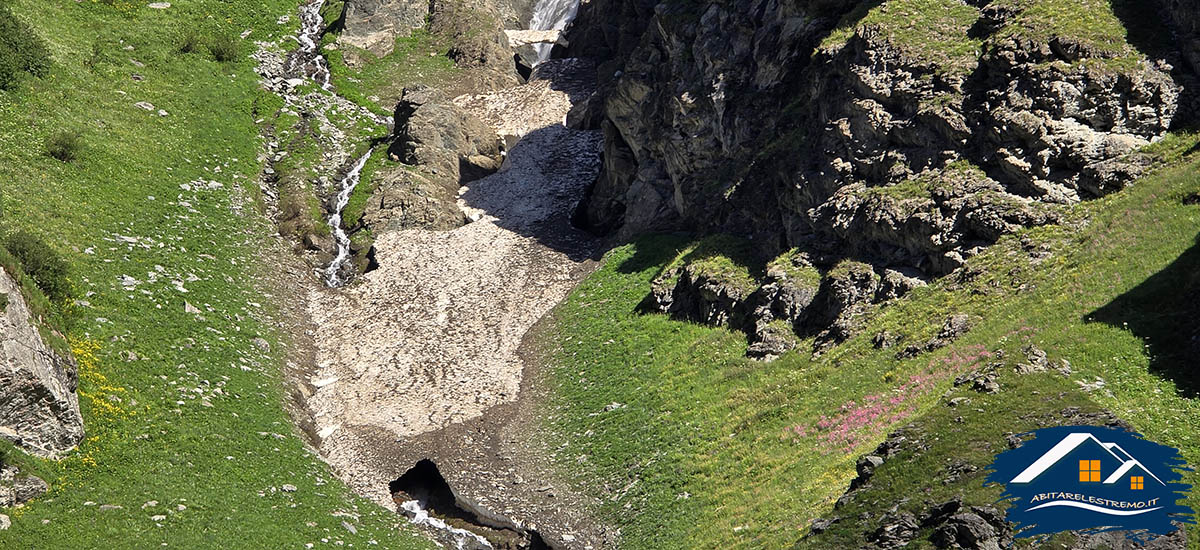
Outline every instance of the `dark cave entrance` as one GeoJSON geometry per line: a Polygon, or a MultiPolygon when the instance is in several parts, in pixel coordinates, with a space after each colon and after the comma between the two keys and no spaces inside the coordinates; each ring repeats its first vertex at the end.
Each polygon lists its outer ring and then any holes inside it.
{"type": "Polygon", "coordinates": [[[428,459],[421,459],[399,478],[389,483],[389,491],[398,506],[407,501],[416,500],[430,515],[441,519],[451,526],[472,532],[488,540],[492,547],[498,550],[553,550],[536,530],[520,528],[509,519],[480,512],[460,503],[453,490],[434,462],[428,459]]]}

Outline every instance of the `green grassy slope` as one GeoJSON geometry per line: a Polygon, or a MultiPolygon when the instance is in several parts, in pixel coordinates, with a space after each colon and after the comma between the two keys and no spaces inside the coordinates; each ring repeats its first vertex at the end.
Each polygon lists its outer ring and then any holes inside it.
{"type": "Polygon", "coordinates": [[[34,230],[70,259],[82,306],[70,338],[81,366],[80,396],[88,434],[80,449],[59,462],[33,460],[9,449],[7,458],[46,478],[54,486],[49,496],[12,511],[13,527],[0,533],[3,548],[261,548],[348,547],[411,548],[428,546],[401,529],[396,515],[352,497],[302,445],[283,410],[280,368],[284,336],[274,331],[273,297],[259,278],[266,237],[273,229],[256,210],[252,180],[260,169],[258,129],[253,121],[274,114],[279,100],[259,90],[249,55],[253,40],[272,40],[296,30],[295,2],[177,0],[169,10],[148,9],[143,2],[9,0],[14,12],[32,23],[49,44],[54,62],[49,76],[0,93],[0,190],[3,194],[3,227],[34,230]],[[192,28],[206,36],[251,31],[236,61],[219,64],[207,51],[179,54],[176,44],[192,28]],[[42,140],[59,128],[81,133],[83,146],[77,161],[65,164],[43,155],[42,140]],[[260,336],[272,344],[269,353],[252,342],[260,336]],[[140,100],[154,104],[155,112],[135,107],[140,100]],[[201,313],[185,313],[185,300],[201,313]],[[120,277],[137,279],[128,290],[120,277]],[[291,22],[275,23],[285,13],[291,22]]]}
{"type": "MultiPolygon", "coordinates": [[[[1109,409],[1153,440],[1179,447],[1190,464],[1200,464],[1200,404],[1194,360],[1186,351],[1197,309],[1194,296],[1200,293],[1199,207],[1182,199],[1200,192],[1195,136],[1173,136],[1152,148],[1170,164],[1121,193],[1074,208],[1066,225],[1030,230],[1011,236],[968,263],[970,277],[946,279],[883,308],[860,335],[814,360],[807,352],[792,352],[769,364],[743,359],[743,335],[633,312],[655,276],[687,244],[675,237],[648,237],[610,252],[601,268],[558,309],[550,339],[556,350],[549,358],[556,398],[548,413],[548,427],[555,440],[570,438],[558,459],[580,484],[604,495],[603,514],[622,528],[625,548],[858,548],[879,517],[903,496],[911,498],[902,507],[915,512],[958,493],[974,504],[991,504],[1000,490],[983,487],[984,468],[1004,445],[1003,433],[1024,431],[1074,405],[1082,411],[1109,409]],[[872,450],[892,429],[909,424],[931,447],[919,456],[903,455],[883,466],[869,489],[835,514],[845,519],[819,537],[804,538],[810,520],[828,513],[853,476],[855,458],[872,450]],[[907,360],[895,359],[896,348],[876,350],[869,339],[885,329],[918,343],[932,336],[949,313],[969,312],[975,328],[951,346],[907,360]],[[1068,380],[1057,373],[1019,376],[1011,371],[1029,344],[1045,349],[1052,363],[1066,358],[1075,370],[1068,380]],[[992,396],[953,386],[954,377],[998,362],[1002,391],[992,396]],[[944,485],[946,463],[963,459],[981,470],[944,485]],[[959,395],[973,399],[969,407],[950,410],[946,400],[959,395]],[[1086,393],[1080,384],[1101,377],[1104,389],[1086,393]],[[1050,257],[1036,261],[1028,251],[1050,250],[1050,257]],[[872,520],[855,520],[863,510],[872,513],[872,520]]],[[[1200,547],[1200,539],[1192,529],[1190,547],[1200,547]]],[[[1200,506],[1200,496],[1193,492],[1187,502],[1200,506]]]]}

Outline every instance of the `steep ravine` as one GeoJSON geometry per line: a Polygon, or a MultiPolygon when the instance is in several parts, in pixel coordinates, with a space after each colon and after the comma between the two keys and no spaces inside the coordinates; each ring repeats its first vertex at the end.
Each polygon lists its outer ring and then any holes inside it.
{"type": "MultiPolygon", "coordinates": [[[[469,182],[439,208],[457,210],[461,223],[444,225],[396,223],[391,209],[370,214],[376,236],[372,253],[379,266],[360,275],[348,261],[350,227],[343,227],[342,212],[370,155],[362,150],[377,143],[356,143],[332,126],[328,114],[338,111],[385,122],[338,96],[317,43],[325,30],[318,20],[321,0],[300,6],[299,48],[284,59],[264,47],[257,55],[265,85],[321,128],[326,183],[319,184],[334,235],[330,262],[322,263],[301,292],[307,318],[297,324],[305,352],[292,358],[289,370],[297,403],[292,415],[336,474],[356,491],[405,517],[440,543],[453,548],[577,548],[609,546],[614,536],[588,518],[589,501],[560,484],[546,457],[550,452],[533,443],[533,396],[521,350],[527,333],[590,269],[598,241],[570,224],[570,214],[599,170],[600,133],[567,129],[562,123],[571,107],[592,93],[592,66],[571,59],[542,64],[526,85],[450,99],[427,87],[413,89],[401,102],[388,154],[393,163],[455,157],[448,166],[424,164],[432,173],[451,172],[458,179],[458,153],[442,149],[443,122],[471,119],[463,138],[473,143],[506,142],[508,150],[495,174],[469,182]],[[306,79],[314,81],[327,93],[304,92],[306,79]]],[[[385,187],[369,210],[390,200],[385,187]]],[[[270,200],[271,177],[263,180],[270,200]]],[[[272,147],[267,157],[279,158],[280,152],[272,147]]],[[[403,173],[410,165],[392,164],[403,173]]]]}
{"type": "Polygon", "coordinates": [[[559,124],[574,101],[589,93],[572,73],[587,68],[571,59],[544,64],[529,84],[474,98],[460,98],[456,102],[496,125],[494,129],[527,128],[497,174],[469,183],[461,192],[460,206],[473,222],[449,231],[414,229],[382,233],[375,243],[378,268],[359,277],[357,283],[339,290],[313,289],[309,308],[316,327],[317,369],[311,381],[316,391],[307,401],[314,418],[320,452],[350,486],[384,506],[394,506],[388,486],[422,458],[435,462],[460,498],[526,528],[537,523],[548,544],[565,547],[602,537],[573,516],[572,496],[549,497],[536,478],[521,484],[523,463],[538,464],[519,438],[495,438],[515,416],[498,413],[495,407],[519,400],[525,364],[519,353],[525,333],[585,275],[597,242],[569,224],[570,211],[599,169],[599,134],[568,129],[559,124]],[[457,445],[452,432],[470,431],[475,444],[457,445]]]}

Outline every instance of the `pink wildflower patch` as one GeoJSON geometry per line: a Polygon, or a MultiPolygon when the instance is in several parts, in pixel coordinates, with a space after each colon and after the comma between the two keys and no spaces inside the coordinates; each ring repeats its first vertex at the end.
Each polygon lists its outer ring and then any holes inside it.
{"type": "MultiPolygon", "coordinates": [[[[941,382],[975,366],[980,362],[990,359],[995,355],[982,346],[971,346],[961,351],[953,349],[947,356],[930,361],[925,370],[912,375],[903,384],[889,391],[866,395],[860,399],[844,402],[833,415],[822,415],[812,426],[818,439],[828,451],[837,450],[850,453],[860,444],[874,440],[896,424],[905,421],[916,412],[920,399],[936,389],[941,382]]],[[[799,424],[786,429],[798,438],[810,434],[810,429],[799,424]]]]}

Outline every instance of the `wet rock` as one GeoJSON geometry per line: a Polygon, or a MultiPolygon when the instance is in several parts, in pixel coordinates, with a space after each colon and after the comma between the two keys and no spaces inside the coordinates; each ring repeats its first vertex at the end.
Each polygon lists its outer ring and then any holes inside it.
{"type": "Polygon", "coordinates": [[[332,237],[310,232],[306,232],[302,237],[301,241],[305,249],[312,251],[325,251],[330,252],[335,249],[335,244],[332,237]]]}
{"type": "Polygon", "coordinates": [[[8,295],[8,304],[0,313],[0,436],[38,456],[52,457],[75,447],[84,435],[77,397],[77,368],[73,357],[60,355],[46,345],[38,331],[35,322],[16,282],[0,268],[0,293],[8,295]]]}

